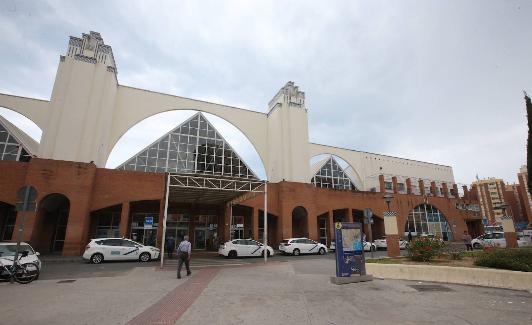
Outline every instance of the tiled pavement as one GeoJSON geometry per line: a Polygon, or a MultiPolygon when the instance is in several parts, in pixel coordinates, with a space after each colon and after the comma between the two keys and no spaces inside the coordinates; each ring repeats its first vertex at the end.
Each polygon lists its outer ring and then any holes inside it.
{"type": "Polygon", "coordinates": [[[145,310],[126,324],[132,325],[151,324],[174,324],[181,316],[194,302],[211,281],[213,280],[218,272],[219,268],[204,268],[193,273],[194,274],[189,278],[185,276],[180,281],[186,281],[177,287],[150,307],[145,310]]]}

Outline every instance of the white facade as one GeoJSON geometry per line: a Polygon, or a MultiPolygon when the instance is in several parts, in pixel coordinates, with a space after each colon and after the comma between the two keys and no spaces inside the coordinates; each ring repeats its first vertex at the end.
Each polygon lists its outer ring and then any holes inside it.
{"type": "Polygon", "coordinates": [[[368,190],[378,185],[378,174],[443,182],[454,184],[452,167],[309,143],[308,119],[304,93],[292,82],[288,82],[270,101],[268,114],[120,85],[117,79],[117,71],[111,47],[105,44],[98,33],[92,32],[80,38],[71,37],[66,55],[61,57],[50,102],[4,94],[0,94],[0,106],[19,112],[37,124],[42,129],[43,133],[37,156],[44,158],[94,163],[99,167],[104,167],[113,148],[120,138],[132,127],[144,119],[159,113],[172,110],[195,110],[212,114],[224,119],[244,133],[259,154],[270,182],[288,181],[310,183],[313,175],[310,169],[310,158],[322,154],[333,154],[345,160],[351,166],[346,170],[359,190],[368,190]]]}

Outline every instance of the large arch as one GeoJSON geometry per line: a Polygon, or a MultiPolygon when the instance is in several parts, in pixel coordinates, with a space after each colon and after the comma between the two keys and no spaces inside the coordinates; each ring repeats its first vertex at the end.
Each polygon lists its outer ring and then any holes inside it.
{"type": "Polygon", "coordinates": [[[308,221],[309,216],[307,210],[301,206],[296,206],[292,211],[292,237],[296,238],[299,237],[309,237],[309,228],[308,230],[309,219],[308,221]]]}
{"type": "Polygon", "coordinates": [[[114,117],[110,130],[108,145],[105,155],[106,162],[112,150],[121,137],[131,128],[143,120],[159,113],[175,110],[193,110],[212,114],[226,121],[234,126],[242,132],[248,139],[258,153],[267,173],[268,149],[267,130],[268,126],[266,114],[238,108],[197,100],[150,91],[124,86],[119,86],[118,90],[114,117]]]}
{"type": "Polygon", "coordinates": [[[52,193],[44,197],[38,204],[37,219],[39,223],[34,226],[40,230],[32,240],[35,249],[41,252],[48,253],[62,253],[64,246],[68,223],[70,208],[70,200],[65,195],[58,193],[52,193]]]}
{"type": "Polygon", "coordinates": [[[0,107],[2,107],[15,112],[22,115],[37,125],[42,131],[45,129],[46,123],[50,113],[50,108],[49,110],[50,101],[37,99],[11,95],[0,93],[0,107]]]}
{"type": "Polygon", "coordinates": [[[15,111],[9,108],[0,106],[0,116],[2,117],[17,128],[22,131],[34,141],[38,143],[40,142],[40,139],[42,139],[43,129],[32,120],[26,116],[15,111]]]}
{"type": "MultiPolygon", "coordinates": [[[[191,110],[171,110],[164,112],[155,114],[139,122],[130,128],[118,141],[110,153],[105,167],[112,168],[118,166],[117,161],[118,155],[126,156],[129,158],[137,154],[144,148],[149,146],[155,142],[160,141],[161,137],[192,118],[192,117],[199,112],[191,110]],[[138,132],[145,129],[153,130],[153,134],[139,139],[138,132]],[[129,147],[131,141],[135,141],[135,149],[128,150],[131,152],[121,152],[121,147],[129,147]],[[161,128],[161,121],[170,121],[164,125],[164,129],[161,128]]],[[[239,128],[224,119],[212,114],[202,112],[209,124],[213,125],[216,130],[245,162],[249,166],[253,166],[253,171],[258,175],[266,175],[266,167],[259,153],[256,148],[246,135],[241,132],[239,128]]],[[[123,163],[123,156],[119,163],[123,163]]]]}
{"type": "Polygon", "coordinates": [[[16,222],[16,218],[17,214],[14,206],[5,202],[0,201],[0,241],[5,241],[13,239],[14,231],[16,222]]]}

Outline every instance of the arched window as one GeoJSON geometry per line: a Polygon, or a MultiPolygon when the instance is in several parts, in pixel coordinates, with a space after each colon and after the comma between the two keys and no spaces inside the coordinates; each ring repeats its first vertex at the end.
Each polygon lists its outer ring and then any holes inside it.
{"type": "Polygon", "coordinates": [[[323,163],[323,165],[317,171],[311,181],[312,184],[317,187],[338,189],[347,190],[357,190],[355,186],[345,171],[336,160],[332,155],[323,163]]]}
{"type": "Polygon", "coordinates": [[[451,229],[444,215],[434,206],[427,204],[423,204],[416,207],[409,213],[405,228],[405,233],[411,232],[413,236],[419,236],[440,237],[445,241],[449,241],[453,238],[451,229]]]}
{"type": "Polygon", "coordinates": [[[243,160],[207,119],[202,113],[197,113],[128,160],[116,168],[117,169],[151,172],[163,172],[204,174],[251,179],[259,179],[243,160]]]}

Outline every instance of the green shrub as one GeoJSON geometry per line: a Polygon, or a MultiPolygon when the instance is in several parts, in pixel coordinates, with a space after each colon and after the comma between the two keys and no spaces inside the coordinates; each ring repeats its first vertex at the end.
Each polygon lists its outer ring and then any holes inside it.
{"type": "Polygon", "coordinates": [[[448,254],[450,258],[450,259],[455,260],[462,260],[465,254],[464,255],[464,251],[452,250],[454,251],[448,251],[447,255],[448,254]]]}
{"type": "Polygon", "coordinates": [[[476,258],[474,262],[475,265],[493,268],[513,270],[515,271],[532,272],[532,248],[521,248],[517,249],[493,249],[495,250],[481,252],[476,258]]]}
{"type": "Polygon", "coordinates": [[[432,239],[427,237],[420,237],[422,238],[417,238],[409,243],[407,247],[407,255],[411,260],[416,261],[420,261],[427,262],[432,260],[436,256],[440,255],[444,246],[443,242],[436,239],[432,239]]]}

